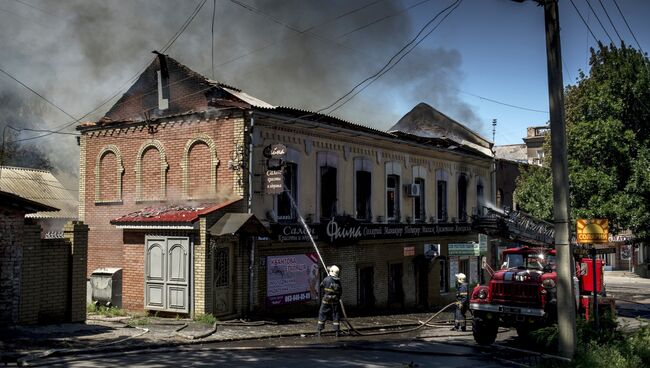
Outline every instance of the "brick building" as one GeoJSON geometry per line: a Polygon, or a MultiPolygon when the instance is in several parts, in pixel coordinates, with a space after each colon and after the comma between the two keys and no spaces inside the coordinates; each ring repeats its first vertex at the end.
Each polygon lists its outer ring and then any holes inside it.
{"type": "Polygon", "coordinates": [[[317,283],[323,272],[308,237],[314,237],[326,263],[341,266],[345,303],[351,309],[399,309],[439,305],[453,298],[450,274],[463,270],[476,282],[480,276],[479,255],[485,254],[486,241],[471,227],[471,220],[486,202],[494,202],[491,143],[426,104],[417,105],[389,133],[309,111],[273,106],[226,84],[207,79],[165,55],[159,55],[101,121],[81,124],[80,218],[90,226],[88,272],[105,266],[123,269],[123,302],[126,309],[227,316],[254,313],[298,313],[313,309],[317,302],[317,283]],[[309,230],[300,225],[302,215],[309,230]]]}

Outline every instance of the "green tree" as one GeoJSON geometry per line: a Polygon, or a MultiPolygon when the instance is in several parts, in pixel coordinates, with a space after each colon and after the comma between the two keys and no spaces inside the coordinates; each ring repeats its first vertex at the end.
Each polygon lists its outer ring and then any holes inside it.
{"type": "MultiPolygon", "coordinates": [[[[646,55],[622,43],[621,47],[600,45],[597,50],[591,49],[589,76],[580,71],[577,83],[566,88],[565,110],[572,218],[606,218],[610,220],[610,228],[614,232],[629,228],[638,236],[645,237],[650,235],[650,124],[650,62],[646,55]]],[[[516,195],[520,207],[525,211],[548,220],[552,220],[552,184],[549,167],[550,159],[550,141],[548,136],[545,145],[546,155],[545,168],[526,168],[517,183],[516,195]]]]}

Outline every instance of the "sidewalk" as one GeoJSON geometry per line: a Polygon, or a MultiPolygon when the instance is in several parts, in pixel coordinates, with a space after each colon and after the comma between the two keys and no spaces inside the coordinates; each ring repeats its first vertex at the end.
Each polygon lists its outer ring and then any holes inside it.
{"type": "MultiPolygon", "coordinates": [[[[186,319],[179,320],[150,317],[113,317],[90,316],[85,324],[66,324],[43,326],[23,326],[0,330],[0,364],[8,363],[25,362],[49,356],[58,356],[81,353],[120,351],[165,347],[188,344],[199,344],[260,339],[275,337],[313,338],[316,327],[316,318],[295,318],[284,321],[254,321],[247,323],[232,321],[214,326],[186,319]]],[[[359,331],[381,331],[410,328],[415,327],[432,316],[434,312],[426,313],[349,318],[350,323],[359,331]]],[[[426,326],[421,329],[429,335],[449,335],[450,324],[446,324],[452,317],[451,312],[445,311],[431,322],[439,325],[431,327],[426,326]]],[[[324,339],[334,336],[329,322],[323,335],[324,339]]],[[[342,322],[342,328],[345,333],[348,327],[342,322]]]]}

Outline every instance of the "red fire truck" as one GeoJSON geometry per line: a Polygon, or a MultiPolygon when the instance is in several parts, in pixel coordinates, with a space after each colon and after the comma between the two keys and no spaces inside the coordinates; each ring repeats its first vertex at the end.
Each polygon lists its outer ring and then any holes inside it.
{"type": "MultiPolygon", "coordinates": [[[[515,327],[519,336],[525,336],[532,330],[555,323],[557,319],[557,274],[555,268],[556,253],[554,249],[523,247],[504,250],[503,255],[503,263],[500,269],[493,273],[487,285],[478,285],[473,289],[470,299],[470,309],[473,315],[473,335],[476,342],[483,345],[488,345],[494,342],[499,327],[515,327]]],[[[583,315],[587,314],[593,299],[594,272],[592,258],[579,258],[574,279],[577,311],[583,315]]],[[[603,265],[602,260],[596,258],[596,281],[598,297],[598,305],[605,304],[610,308],[614,300],[606,298],[602,275],[603,265]]]]}

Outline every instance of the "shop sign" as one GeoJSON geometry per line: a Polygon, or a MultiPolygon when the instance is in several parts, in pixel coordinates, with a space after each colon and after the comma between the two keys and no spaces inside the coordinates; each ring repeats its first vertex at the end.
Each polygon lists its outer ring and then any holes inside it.
{"type": "Polygon", "coordinates": [[[415,246],[405,246],[403,249],[403,253],[404,257],[415,256],[415,246]]]}
{"type": "MultiPolygon", "coordinates": [[[[438,235],[448,235],[465,234],[471,231],[471,225],[467,224],[387,224],[361,223],[349,217],[338,217],[324,224],[309,224],[310,231],[315,240],[320,240],[335,244],[348,244],[362,240],[428,237],[438,235]]],[[[288,242],[295,241],[309,241],[304,229],[300,224],[271,224],[272,239],[288,242]]]]}
{"type": "Polygon", "coordinates": [[[267,279],[267,291],[266,300],[268,305],[275,306],[295,303],[306,302],[311,300],[318,299],[319,265],[318,257],[316,253],[307,253],[305,254],[298,254],[266,257],[267,279]]]}
{"type": "Polygon", "coordinates": [[[264,178],[265,188],[265,194],[279,194],[283,192],[284,188],[284,173],[282,169],[276,170],[270,170],[270,169],[266,171],[264,178]]]}
{"type": "Polygon", "coordinates": [[[608,219],[578,219],[576,223],[577,233],[577,243],[582,244],[594,244],[607,243],[609,242],[608,229],[608,219]]]}
{"type": "Polygon", "coordinates": [[[448,246],[448,256],[480,256],[479,244],[475,243],[449,243],[448,246]]]}
{"type": "Polygon", "coordinates": [[[479,247],[480,255],[486,255],[487,253],[488,240],[488,236],[485,234],[479,234],[478,237],[479,242],[479,247]]]}

